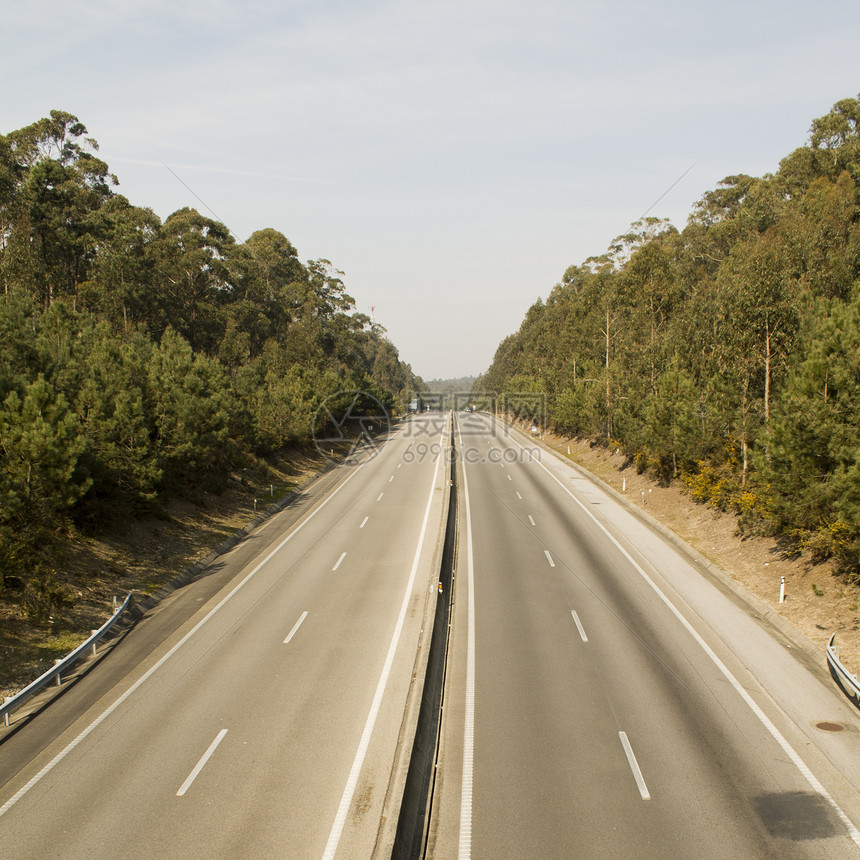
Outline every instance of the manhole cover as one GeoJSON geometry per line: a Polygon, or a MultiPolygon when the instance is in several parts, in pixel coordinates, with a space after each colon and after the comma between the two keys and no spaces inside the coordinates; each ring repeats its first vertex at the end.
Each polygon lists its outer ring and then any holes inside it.
{"type": "Polygon", "coordinates": [[[825,721],[815,723],[816,728],[824,731],[833,732],[838,732],[842,731],[844,727],[837,723],[825,721]]]}

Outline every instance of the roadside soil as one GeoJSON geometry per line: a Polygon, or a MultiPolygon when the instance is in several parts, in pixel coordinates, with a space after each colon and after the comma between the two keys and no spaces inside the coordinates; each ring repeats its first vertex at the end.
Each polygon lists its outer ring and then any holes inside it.
{"type": "MultiPolygon", "coordinates": [[[[78,535],[71,543],[55,581],[69,600],[50,620],[34,624],[15,595],[0,595],[0,696],[11,696],[84,640],[112,614],[114,597],[121,601],[129,592],[144,598],[172,579],[254,518],[254,498],[261,511],[324,468],[328,460],[312,448],[257,462],[230,476],[227,487],[221,494],[207,493],[172,500],[160,515],[130,521],[96,538],[78,535]]],[[[736,517],[692,500],[680,485],[661,486],[628,464],[624,456],[582,440],[546,434],[541,439],[643,508],[788,621],[823,651],[830,634],[836,632],[841,660],[851,672],[860,668],[860,589],[839,576],[829,564],[813,565],[807,557],[788,559],[772,539],[739,535],[736,517]],[[786,602],[779,604],[780,579],[785,576],[786,602]]]]}
{"type": "MultiPolygon", "coordinates": [[[[807,556],[788,558],[773,538],[740,535],[736,516],[694,501],[680,485],[661,486],[629,464],[625,456],[582,440],[545,433],[540,440],[583,467],[634,503],[675,533],[790,623],[820,649],[823,662],[827,640],[835,632],[841,661],[851,673],[860,669],[860,587],[850,583],[829,563],[813,564],[807,556]],[[780,579],[785,576],[785,602],[779,603],[780,579]]],[[[528,426],[520,427],[528,434],[528,426]]]]}
{"type": "MultiPolygon", "coordinates": [[[[88,637],[113,614],[114,598],[120,604],[129,593],[143,599],[186,570],[255,517],[255,506],[261,512],[324,469],[330,460],[311,447],[256,461],[230,475],[221,493],[205,492],[169,500],[158,514],[127,521],[96,537],[77,534],[71,539],[53,575],[53,585],[63,595],[65,603],[37,622],[26,609],[20,593],[0,593],[0,697],[13,695],[88,637]]],[[[331,446],[334,457],[348,453],[349,443],[331,446]]]]}

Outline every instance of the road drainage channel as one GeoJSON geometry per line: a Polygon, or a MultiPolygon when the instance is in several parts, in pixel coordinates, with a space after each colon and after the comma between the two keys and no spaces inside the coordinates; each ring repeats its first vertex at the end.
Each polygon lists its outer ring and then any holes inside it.
{"type": "Polygon", "coordinates": [[[457,482],[454,431],[452,426],[449,448],[450,477],[449,484],[449,502],[439,580],[440,590],[437,600],[423,691],[415,735],[392,853],[392,860],[419,860],[424,857],[434,791],[449,637],[449,623],[452,600],[452,582],[455,559],[457,531],[457,482]]]}

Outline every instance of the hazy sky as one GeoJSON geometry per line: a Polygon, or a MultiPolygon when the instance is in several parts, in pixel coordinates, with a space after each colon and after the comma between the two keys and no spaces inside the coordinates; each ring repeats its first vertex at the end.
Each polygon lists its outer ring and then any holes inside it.
{"type": "Polygon", "coordinates": [[[0,54],[4,81],[0,133],[19,128],[59,107],[80,117],[132,203],[153,208],[162,218],[185,205],[222,220],[241,242],[263,226],[281,230],[296,246],[302,259],[328,258],[339,270],[360,311],[374,312],[405,360],[425,379],[476,374],[486,369],[501,338],[517,329],[528,306],[548,294],[568,266],[600,253],[693,165],[688,174],[649,212],[683,227],[692,204],[727,174],[775,172],[780,159],[806,142],[811,120],[828,112],[834,101],[860,93],[860,19],[855,2],[828,0],[588,2],[581,0],[349,0],[185,0],[75,0],[3,0],[0,54]]]}

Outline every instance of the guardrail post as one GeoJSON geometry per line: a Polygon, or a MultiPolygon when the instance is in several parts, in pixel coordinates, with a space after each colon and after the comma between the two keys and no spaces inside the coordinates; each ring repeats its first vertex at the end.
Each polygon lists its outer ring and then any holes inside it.
{"type": "Polygon", "coordinates": [[[117,607],[117,597],[113,598],[114,606],[116,610],[100,629],[93,632],[91,638],[82,643],[62,659],[55,659],[52,667],[48,669],[22,690],[10,697],[0,697],[0,706],[6,727],[10,725],[10,713],[34,696],[37,692],[55,680],[57,686],[62,686],[62,674],[65,666],[73,666],[89,649],[95,656],[97,649],[97,643],[116,623],[121,613],[125,611],[132,598],[130,592],[121,607],[117,607]]]}
{"type": "Polygon", "coordinates": [[[856,706],[860,709],[860,684],[857,679],[857,675],[849,672],[839,659],[839,648],[835,644],[836,633],[830,635],[826,648],[827,662],[832,676],[843,691],[856,706]]]}

